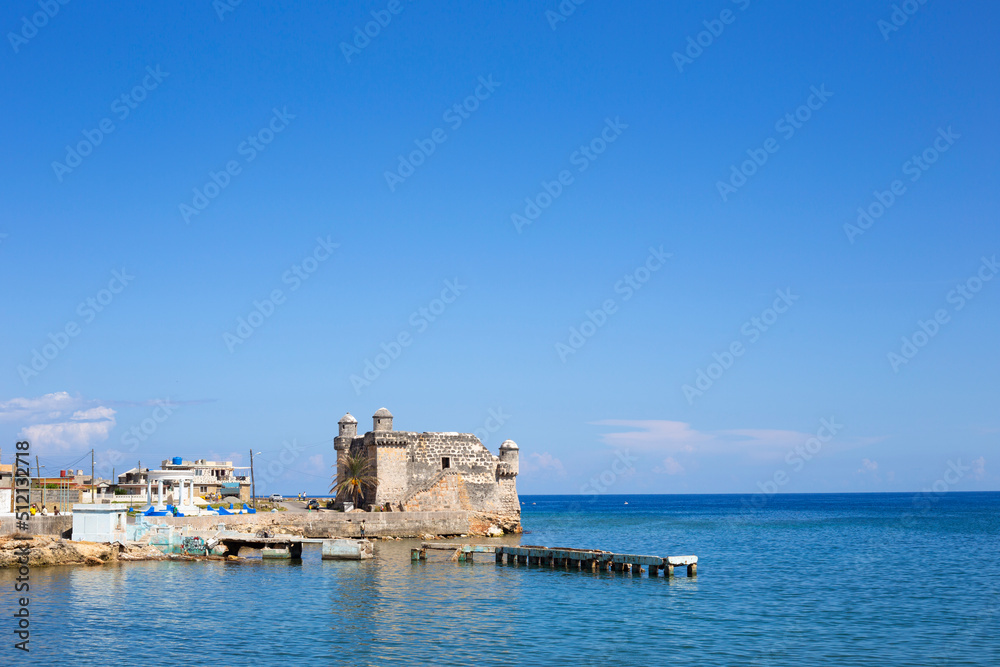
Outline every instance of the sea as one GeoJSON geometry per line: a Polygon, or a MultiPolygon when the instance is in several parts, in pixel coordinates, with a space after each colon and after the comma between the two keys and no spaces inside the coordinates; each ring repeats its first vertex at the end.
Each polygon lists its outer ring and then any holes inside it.
{"type": "Polygon", "coordinates": [[[470,563],[452,562],[445,552],[431,552],[426,562],[412,563],[409,552],[417,540],[377,541],[374,561],[322,562],[318,545],[307,545],[301,562],[249,560],[242,562],[137,562],[96,567],[70,566],[32,568],[30,575],[30,654],[15,649],[16,571],[0,571],[0,664],[161,665],[891,665],[1000,665],[1000,493],[895,494],[522,496],[524,536],[469,541],[603,549],[623,553],[699,556],[697,577],[688,578],[679,566],[673,578],[495,564],[491,554],[470,563]]]}

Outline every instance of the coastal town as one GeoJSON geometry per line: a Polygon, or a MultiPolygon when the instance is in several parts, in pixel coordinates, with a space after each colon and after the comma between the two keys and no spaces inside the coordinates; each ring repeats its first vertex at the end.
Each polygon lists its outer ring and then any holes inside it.
{"type": "MultiPolygon", "coordinates": [[[[392,413],[382,407],[372,415],[372,429],[358,435],[358,420],[348,413],[341,418],[331,447],[337,459],[329,496],[310,497],[297,493],[294,499],[275,493],[262,497],[255,493],[254,468],[227,461],[173,457],[161,460],[158,467],[137,466],[105,479],[78,470],[60,470],[57,476],[30,475],[31,469],[9,464],[0,467],[0,535],[22,534],[48,537],[47,548],[36,548],[38,562],[44,562],[59,540],[119,546],[119,553],[150,553],[145,547],[155,546],[161,554],[216,556],[234,556],[240,545],[257,545],[265,557],[290,558],[301,552],[303,540],[426,537],[457,535],[499,536],[521,532],[520,505],[516,488],[519,448],[511,439],[501,444],[497,455],[488,450],[473,433],[394,431],[392,413]],[[257,543],[245,536],[252,533],[257,543]]],[[[366,545],[346,547],[342,544],[336,550],[363,555],[366,545]]]]}

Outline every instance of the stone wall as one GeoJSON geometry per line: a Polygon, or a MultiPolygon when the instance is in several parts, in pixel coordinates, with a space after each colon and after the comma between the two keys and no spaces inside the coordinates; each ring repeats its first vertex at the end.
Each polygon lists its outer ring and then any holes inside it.
{"type": "Polygon", "coordinates": [[[477,469],[493,469],[500,459],[482,445],[477,437],[471,434],[449,433],[420,433],[415,435],[411,449],[411,460],[420,467],[426,465],[436,470],[441,469],[442,457],[448,457],[452,468],[477,469]]]}
{"type": "MultiPolygon", "coordinates": [[[[62,537],[70,537],[72,528],[72,515],[48,516],[35,515],[28,520],[28,527],[27,533],[33,535],[46,535],[62,537]]],[[[13,515],[0,517],[0,536],[16,532],[16,519],[13,515]]]]}
{"type": "Polygon", "coordinates": [[[379,483],[375,491],[375,504],[382,505],[386,503],[397,504],[402,500],[407,491],[408,485],[407,475],[408,461],[408,448],[406,440],[394,441],[390,443],[379,443],[377,439],[373,449],[375,461],[375,469],[378,477],[379,483]]]}
{"type": "Polygon", "coordinates": [[[464,481],[457,471],[444,471],[425,487],[419,489],[408,497],[403,508],[408,512],[418,511],[447,510],[456,510],[467,509],[468,502],[462,503],[462,497],[464,488],[464,481]]]}
{"type": "Polygon", "coordinates": [[[500,507],[499,512],[507,514],[515,513],[520,515],[520,503],[518,494],[516,488],[515,477],[511,476],[501,476],[498,481],[499,487],[499,499],[500,507]]]}

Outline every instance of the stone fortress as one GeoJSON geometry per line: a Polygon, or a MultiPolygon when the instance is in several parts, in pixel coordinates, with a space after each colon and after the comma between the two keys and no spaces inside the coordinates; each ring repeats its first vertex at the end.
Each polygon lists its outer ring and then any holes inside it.
{"type": "Polygon", "coordinates": [[[337,480],[342,479],[344,459],[347,454],[367,456],[379,484],[364,500],[364,509],[382,508],[392,511],[430,511],[461,510],[500,518],[506,531],[520,530],[520,504],[516,488],[516,477],[518,473],[519,447],[511,440],[504,441],[499,448],[499,456],[492,454],[475,435],[455,432],[417,432],[393,430],[393,416],[384,406],[373,414],[373,429],[359,436],[357,432],[357,420],[348,413],[339,422],[339,433],[334,442],[337,458],[337,480]]]}

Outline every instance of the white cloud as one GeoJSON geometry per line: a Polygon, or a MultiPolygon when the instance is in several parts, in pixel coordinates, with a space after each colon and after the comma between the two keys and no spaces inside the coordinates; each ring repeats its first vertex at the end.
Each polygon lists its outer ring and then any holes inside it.
{"type": "Polygon", "coordinates": [[[685,468],[675,459],[672,457],[667,457],[663,462],[662,466],[658,466],[652,470],[656,473],[671,475],[676,475],[684,472],[685,468]]]}
{"type": "MultiPolygon", "coordinates": [[[[606,433],[600,436],[606,444],[615,448],[641,452],[676,454],[691,453],[725,455],[741,454],[757,460],[769,461],[780,460],[797,447],[801,447],[817,434],[778,429],[757,429],[749,428],[712,431],[699,431],[686,422],[664,420],[604,420],[591,423],[600,426],[624,427],[631,430],[606,433]]],[[[824,450],[835,449],[843,450],[877,442],[882,438],[845,438],[838,433],[833,440],[823,445],[824,450]]],[[[819,430],[822,424],[816,423],[819,430]]]]}
{"type": "Polygon", "coordinates": [[[81,398],[71,396],[66,392],[57,392],[34,398],[14,398],[8,401],[0,401],[0,421],[7,421],[35,423],[52,419],[57,419],[65,413],[84,407],[87,402],[81,398]]]}
{"type": "Polygon", "coordinates": [[[106,440],[116,424],[116,410],[77,396],[72,396],[67,392],[56,392],[36,397],[20,397],[0,402],[0,422],[14,422],[20,426],[18,438],[30,441],[40,451],[60,451],[69,449],[91,447],[94,443],[106,440]]]}
{"type": "Polygon", "coordinates": [[[543,472],[547,470],[551,471],[560,476],[565,475],[565,469],[560,459],[554,457],[548,452],[543,453],[532,452],[520,464],[521,472],[528,473],[543,472]]]}
{"type": "MultiPolygon", "coordinates": [[[[213,450],[203,457],[207,460],[216,461],[230,461],[237,467],[245,465],[248,466],[248,463],[244,464],[244,459],[246,455],[242,453],[233,451],[227,454],[223,454],[213,450]]],[[[255,461],[255,467],[260,465],[260,461],[255,461]]]]}
{"type": "Polygon", "coordinates": [[[105,406],[76,411],[67,420],[29,425],[22,428],[18,437],[30,441],[35,446],[45,450],[65,450],[75,448],[92,446],[93,443],[106,440],[116,424],[115,411],[105,406]]]}
{"type": "Polygon", "coordinates": [[[867,458],[863,458],[861,463],[861,467],[856,471],[856,474],[868,477],[876,483],[881,483],[882,479],[878,471],[879,466],[878,462],[867,458]]]}

